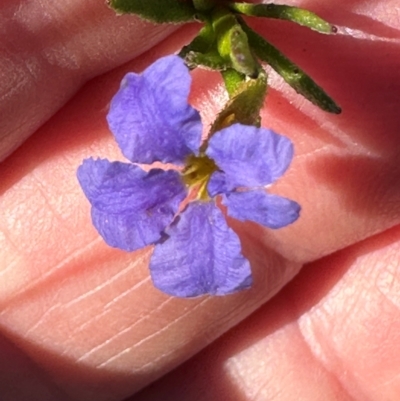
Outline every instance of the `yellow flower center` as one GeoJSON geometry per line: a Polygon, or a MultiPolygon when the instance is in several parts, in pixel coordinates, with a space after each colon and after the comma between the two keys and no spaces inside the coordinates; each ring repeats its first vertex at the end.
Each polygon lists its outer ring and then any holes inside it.
{"type": "Polygon", "coordinates": [[[218,170],[218,168],[214,161],[204,154],[200,154],[200,156],[191,155],[187,158],[186,165],[183,171],[183,180],[185,184],[193,189],[197,190],[197,198],[201,200],[209,200],[210,198],[207,191],[207,185],[209,180],[211,176],[214,171],[218,170]]]}

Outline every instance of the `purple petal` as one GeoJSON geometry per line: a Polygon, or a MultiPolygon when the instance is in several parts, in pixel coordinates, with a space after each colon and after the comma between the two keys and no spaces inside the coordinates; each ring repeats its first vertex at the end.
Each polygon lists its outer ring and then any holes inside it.
{"type": "Polygon", "coordinates": [[[235,124],[218,132],[211,137],[206,152],[209,157],[213,159],[225,176],[226,181],[224,185],[221,184],[221,177],[211,177],[208,188],[210,195],[215,196],[220,188],[226,188],[230,191],[239,187],[258,187],[267,185],[273,182],[285,172],[291,162],[293,155],[293,146],[290,140],[285,137],[275,133],[271,130],[238,124],[235,124]]]}
{"type": "Polygon", "coordinates": [[[111,246],[128,251],[132,251],[153,243],[160,239],[162,231],[172,222],[181,202],[186,197],[186,190],[177,171],[154,169],[147,172],[135,165],[118,162],[112,162],[102,159],[97,160],[86,159],[78,169],[78,179],[83,190],[92,205],[92,216],[93,224],[107,243],[111,246]]]}
{"type": "Polygon", "coordinates": [[[243,221],[249,220],[270,228],[277,229],[288,225],[294,222],[299,216],[300,210],[300,206],[295,202],[286,198],[266,193],[262,190],[255,190],[243,192],[232,192],[222,196],[222,202],[228,209],[228,215],[238,220],[243,221]]]}
{"type": "Polygon", "coordinates": [[[207,185],[207,190],[210,197],[213,197],[219,194],[225,193],[230,191],[230,188],[228,188],[227,180],[226,179],[226,175],[221,171],[215,171],[211,176],[207,185]]]}
{"type": "Polygon", "coordinates": [[[160,59],[150,66],[141,74],[129,73],[124,77],[119,90],[112,100],[107,119],[110,127],[124,155],[132,162],[150,164],[156,161],[167,163],[182,164],[187,156],[192,153],[197,154],[201,141],[202,126],[199,113],[188,104],[188,99],[191,83],[191,76],[182,59],[177,56],[169,56],[160,59]]]}
{"type": "Polygon", "coordinates": [[[155,286],[167,294],[182,297],[192,297],[206,294],[223,295],[247,288],[251,285],[252,281],[250,265],[241,253],[241,246],[238,236],[229,228],[221,211],[212,203],[193,202],[189,205],[176,221],[167,230],[168,238],[162,243],[157,245],[150,262],[150,270],[155,286]]]}

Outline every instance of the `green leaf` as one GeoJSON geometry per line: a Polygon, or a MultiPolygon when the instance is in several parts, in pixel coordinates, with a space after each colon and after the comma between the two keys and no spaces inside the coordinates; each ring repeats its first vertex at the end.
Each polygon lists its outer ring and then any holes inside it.
{"type": "Polygon", "coordinates": [[[285,5],[267,4],[259,4],[255,5],[243,3],[231,3],[229,6],[232,10],[245,15],[250,16],[273,18],[277,19],[288,20],[324,34],[331,34],[336,32],[336,27],[321,18],[315,14],[307,10],[295,7],[285,5]]]}
{"type": "Polygon", "coordinates": [[[211,128],[210,135],[226,127],[235,123],[240,123],[246,125],[251,125],[260,126],[260,111],[264,103],[267,90],[267,74],[261,70],[256,79],[250,79],[242,80],[236,87],[236,91],[232,95],[230,101],[228,101],[224,108],[218,115],[211,128]]]}
{"type": "Polygon", "coordinates": [[[197,36],[187,45],[182,48],[179,54],[180,57],[185,58],[187,54],[191,53],[191,52],[204,54],[212,52],[218,52],[216,45],[216,37],[215,32],[212,25],[210,21],[206,20],[204,26],[200,30],[197,36]]]}
{"type": "Polygon", "coordinates": [[[204,67],[202,68],[218,71],[223,71],[231,67],[230,63],[220,57],[219,53],[206,53],[206,54],[194,52],[195,51],[190,51],[185,54],[184,59],[186,64],[190,69],[194,69],[198,67],[204,67]]]}
{"type": "Polygon", "coordinates": [[[200,66],[208,69],[221,71],[231,67],[230,61],[224,59],[219,55],[216,42],[216,36],[212,25],[209,21],[205,21],[205,26],[200,31],[198,35],[188,45],[183,47],[179,54],[185,61],[190,70],[200,66]]]}
{"type": "Polygon", "coordinates": [[[246,80],[246,76],[245,75],[240,73],[234,69],[233,68],[229,68],[221,72],[225,85],[225,86],[230,97],[233,97],[235,93],[239,91],[240,85],[246,80]]]}
{"type": "Polygon", "coordinates": [[[215,11],[212,16],[212,24],[215,32],[218,52],[222,58],[232,63],[232,67],[241,73],[251,77],[256,77],[259,69],[259,66],[252,53],[249,47],[247,36],[238,22],[235,16],[228,9],[220,8],[215,11]]]}
{"type": "Polygon", "coordinates": [[[247,36],[244,32],[239,24],[235,24],[230,31],[230,45],[231,49],[230,53],[230,57],[234,69],[241,73],[254,78],[258,76],[257,75],[259,70],[259,64],[255,59],[250,49],[247,36]]]}
{"type": "Polygon", "coordinates": [[[193,21],[198,17],[198,12],[194,7],[191,1],[187,0],[108,0],[109,6],[120,13],[132,13],[140,16],[141,18],[149,20],[156,23],[179,23],[193,21]]]}
{"type": "Polygon", "coordinates": [[[322,109],[329,112],[337,114],[341,113],[341,108],[328,96],[322,88],[318,85],[304,72],[297,66],[287,58],[276,48],[255,32],[241,20],[242,28],[246,32],[251,48],[260,59],[266,62],[297,92],[322,109]]]}

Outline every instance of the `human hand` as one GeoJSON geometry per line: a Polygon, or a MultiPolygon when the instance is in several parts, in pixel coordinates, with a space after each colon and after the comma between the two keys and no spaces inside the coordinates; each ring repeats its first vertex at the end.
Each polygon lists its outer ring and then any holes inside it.
{"type": "MultiPolygon", "coordinates": [[[[134,399],[166,399],[156,394],[180,394],[179,399],[195,399],[196,389],[209,389],[203,399],[213,398],[213,389],[225,391],[223,399],[255,399],[251,391],[258,387],[262,400],[284,395],[289,399],[302,390],[306,399],[345,397],[376,399],[376,392],[389,398],[399,385],[395,376],[399,366],[396,356],[398,313],[396,249],[399,231],[387,229],[399,223],[398,148],[398,27],[394,12],[382,15],[387,7],[399,11],[396,2],[367,2],[358,15],[352,9],[360,6],[357,1],[321,5],[316,2],[295,2],[312,9],[337,25],[359,30],[357,39],[349,35],[321,36],[297,27],[270,22],[260,30],[324,86],[345,110],[340,117],[327,115],[300,98],[273,76],[262,123],[293,139],[297,155],[287,174],[273,189],[301,203],[302,216],[294,225],[278,231],[266,231],[256,226],[231,222],[241,235],[245,252],[251,261],[256,279],[252,290],[221,298],[172,299],[154,289],[148,277],[147,264],[151,248],[129,254],[107,247],[90,224],[89,206],[76,181],[76,168],[84,157],[95,156],[123,159],[104,121],[108,103],[126,70],[140,71],[157,58],[179,49],[198,28],[182,27],[157,46],[151,45],[177,28],[151,27],[133,17],[118,17],[94,0],[83,5],[71,0],[62,11],[42,2],[43,11],[26,10],[27,5],[6,1],[0,12],[7,17],[20,15],[19,24],[6,26],[8,49],[1,60],[9,60],[8,74],[2,75],[2,113],[4,122],[0,147],[3,157],[37,128],[85,81],[137,55],[128,65],[94,79],[1,165],[0,267],[0,327],[4,339],[0,346],[4,393],[10,400],[29,399],[35,394],[41,400],[121,400],[185,361],[259,308],[295,276],[303,265],[311,262],[281,294],[195,359],[134,399]],[[135,32],[154,34],[154,43],[135,36],[135,32]],[[194,372],[209,372],[217,386],[211,388],[209,376],[194,372]],[[28,60],[30,68],[13,73],[28,60]],[[86,21],[75,21],[80,12],[86,14],[86,21]],[[187,386],[178,387],[184,373],[187,386]],[[382,234],[365,242],[359,242],[378,233],[382,234]],[[264,397],[263,386],[272,392],[264,397]]],[[[215,75],[195,71],[192,101],[209,122],[224,98],[215,75]]]]}

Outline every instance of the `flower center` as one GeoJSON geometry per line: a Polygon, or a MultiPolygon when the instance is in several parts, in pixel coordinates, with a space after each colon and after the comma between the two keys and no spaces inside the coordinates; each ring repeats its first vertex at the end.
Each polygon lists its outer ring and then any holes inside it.
{"type": "Polygon", "coordinates": [[[209,200],[210,198],[207,191],[207,185],[210,178],[213,172],[219,169],[218,168],[214,161],[207,156],[203,154],[199,156],[190,155],[187,159],[186,164],[182,174],[184,183],[192,189],[197,191],[197,198],[203,200],[209,200]]]}

